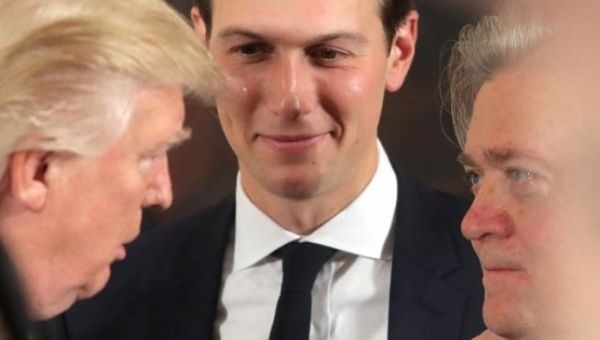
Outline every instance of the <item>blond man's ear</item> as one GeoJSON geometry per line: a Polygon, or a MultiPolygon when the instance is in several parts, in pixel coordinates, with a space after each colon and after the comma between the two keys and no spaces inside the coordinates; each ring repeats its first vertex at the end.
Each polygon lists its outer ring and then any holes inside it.
{"type": "Polygon", "coordinates": [[[48,163],[50,153],[45,151],[39,151],[25,150],[15,152],[9,157],[5,177],[6,175],[11,195],[16,202],[26,209],[33,211],[40,211],[45,206],[48,194],[48,185],[47,181],[48,163]]]}

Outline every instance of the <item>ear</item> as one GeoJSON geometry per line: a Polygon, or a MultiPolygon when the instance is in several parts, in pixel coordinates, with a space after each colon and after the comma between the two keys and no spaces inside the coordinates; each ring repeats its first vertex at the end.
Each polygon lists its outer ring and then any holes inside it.
{"type": "Polygon", "coordinates": [[[386,80],[386,89],[391,92],[398,90],[402,85],[410,68],[414,55],[418,32],[418,21],[419,17],[417,12],[412,9],[408,14],[401,25],[397,29],[394,37],[391,43],[391,48],[388,60],[388,66],[386,80]]]}
{"type": "Polygon", "coordinates": [[[10,190],[13,198],[25,207],[33,211],[39,211],[45,206],[48,192],[47,177],[49,152],[43,151],[19,151],[12,154],[9,160],[8,168],[10,181],[10,190]]]}
{"type": "Polygon", "coordinates": [[[207,30],[205,22],[202,16],[198,7],[197,6],[193,6],[191,10],[191,18],[196,35],[205,46],[207,42],[207,30]]]}

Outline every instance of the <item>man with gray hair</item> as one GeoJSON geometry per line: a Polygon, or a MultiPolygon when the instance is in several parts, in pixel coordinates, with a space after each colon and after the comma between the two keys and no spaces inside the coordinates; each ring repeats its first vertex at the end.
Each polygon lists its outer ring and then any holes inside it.
{"type": "Polygon", "coordinates": [[[77,300],[92,296],[103,288],[110,276],[110,264],[126,256],[124,246],[138,235],[142,208],[151,206],[170,207],[172,196],[166,151],[189,137],[189,131],[182,127],[184,119],[183,95],[192,94],[206,100],[211,98],[220,78],[209,57],[184,19],[161,0],[28,0],[12,1],[0,0],[0,207],[0,240],[12,261],[23,287],[29,314],[32,319],[47,319],[64,311],[77,300]]]}
{"type": "Polygon", "coordinates": [[[544,7],[529,3],[518,3],[502,8],[497,15],[484,18],[477,24],[464,29],[453,51],[449,68],[450,99],[455,129],[463,150],[458,160],[463,164],[475,198],[462,223],[462,233],[470,240],[481,262],[485,292],[483,312],[488,331],[480,339],[495,339],[499,336],[510,339],[590,339],[598,337],[598,287],[600,283],[597,246],[600,235],[598,205],[600,183],[597,178],[600,162],[596,150],[600,147],[597,90],[600,80],[598,69],[599,50],[591,32],[599,31],[596,21],[585,15],[596,12],[585,6],[570,6],[578,9],[544,7]]]}

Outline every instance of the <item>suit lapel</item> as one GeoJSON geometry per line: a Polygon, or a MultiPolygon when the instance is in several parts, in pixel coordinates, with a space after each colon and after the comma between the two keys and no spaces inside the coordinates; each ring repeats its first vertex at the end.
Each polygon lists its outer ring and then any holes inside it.
{"type": "Polygon", "coordinates": [[[457,228],[458,221],[446,218],[443,207],[435,193],[419,186],[412,181],[398,174],[399,189],[395,220],[394,252],[390,298],[389,331],[389,339],[459,339],[466,300],[466,293],[453,285],[452,275],[460,271],[461,265],[448,227],[457,228]]]}

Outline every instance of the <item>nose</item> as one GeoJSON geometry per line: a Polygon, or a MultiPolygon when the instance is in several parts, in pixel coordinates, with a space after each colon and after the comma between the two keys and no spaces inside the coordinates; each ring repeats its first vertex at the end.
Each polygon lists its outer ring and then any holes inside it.
{"type": "Polygon", "coordinates": [[[156,161],[154,170],[149,180],[143,203],[144,207],[156,206],[162,209],[167,209],[172,205],[173,199],[171,179],[170,176],[167,156],[163,155],[158,159],[156,161]]]}
{"type": "Polygon", "coordinates": [[[482,186],[477,193],[473,202],[462,222],[461,229],[464,236],[469,240],[474,241],[492,237],[501,238],[507,238],[512,234],[513,228],[512,218],[504,206],[504,202],[501,194],[497,192],[493,187],[487,187],[482,186]]]}
{"type": "Polygon", "coordinates": [[[263,92],[267,97],[268,109],[274,114],[284,118],[293,119],[313,111],[316,103],[316,81],[313,76],[310,62],[302,55],[291,54],[280,55],[272,61],[270,68],[266,73],[267,79],[263,83],[265,87],[263,92]]]}

